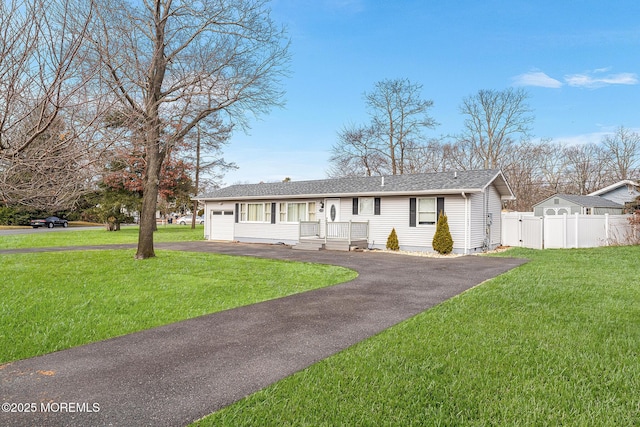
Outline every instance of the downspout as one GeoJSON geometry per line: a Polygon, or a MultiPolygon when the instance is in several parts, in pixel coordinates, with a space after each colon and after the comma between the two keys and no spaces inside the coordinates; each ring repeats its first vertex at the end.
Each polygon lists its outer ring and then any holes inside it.
{"type": "Polygon", "coordinates": [[[468,255],[468,249],[469,245],[468,241],[469,237],[469,218],[468,199],[464,191],[461,194],[465,201],[464,202],[465,209],[464,220],[464,255],[468,255]]]}

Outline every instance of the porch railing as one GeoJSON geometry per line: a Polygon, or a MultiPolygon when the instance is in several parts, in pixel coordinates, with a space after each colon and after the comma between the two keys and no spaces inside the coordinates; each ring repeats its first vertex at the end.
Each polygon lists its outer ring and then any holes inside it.
{"type": "Polygon", "coordinates": [[[326,239],[346,240],[350,242],[356,240],[368,240],[369,222],[355,222],[351,221],[345,222],[326,222],[324,227],[321,227],[320,221],[301,221],[299,229],[299,237],[318,237],[326,239]],[[324,228],[324,233],[321,232],[324,228]]]}
{"type": "Polygon", "coordinates": [[[320,237],[320,221],[300,221],[299,226],[299,238],[308,237],[320,237]]]}

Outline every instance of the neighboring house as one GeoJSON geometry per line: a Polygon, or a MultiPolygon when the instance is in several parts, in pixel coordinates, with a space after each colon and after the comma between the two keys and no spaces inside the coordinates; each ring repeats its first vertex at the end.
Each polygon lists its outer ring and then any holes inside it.
{"type": "Polygon", "coordinates": [[[446,214],[456,253],[468,253],[496,247],[501,243],[501,210],[503,201],[515,198],[501,170],[481,170],[390,176],[356,177],[310,181],[233,185],[196,198],[205,204],[205,238],[211,240],[292,244],[310,248],[348,249],[350,245],[383,249],[392,228],[396,229],[401,249],[406,250],[431,251],[438,213],[443,210],[446,214]]]}
{"type": "Polygon", "coordinates": [[[533,206],[535,216],[573,214],[577,213],[587,215],[618,214],[623,214],[624,206],[620,204],[599,196],[583,195],[556,194],[538,203],[533,206]]]}
{"type": "Polygon", "coordinates": [[[629,180],[623,180],[616,183],[589,194],[591,196],[599,196],[622,205],[629,203],[634,202],[639,195],[640,197],[640,191],[638,191],[640,184],[637,182],[629,180]]]}

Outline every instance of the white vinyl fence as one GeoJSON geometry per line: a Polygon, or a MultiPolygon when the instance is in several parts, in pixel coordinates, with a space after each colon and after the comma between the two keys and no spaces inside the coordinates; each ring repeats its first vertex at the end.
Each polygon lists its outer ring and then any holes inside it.
{"type": "Polygon", "coordinates": [[[586,215],[580,214],[537,217],[530,213],[513,212],[502,214],[502,244],[506,246],[517,246],[537,249],[548,248],[580,248],[604,246],[619,244],[632,244],[638,242],[638,231],[629,224],[628,215],[586,215]]]}

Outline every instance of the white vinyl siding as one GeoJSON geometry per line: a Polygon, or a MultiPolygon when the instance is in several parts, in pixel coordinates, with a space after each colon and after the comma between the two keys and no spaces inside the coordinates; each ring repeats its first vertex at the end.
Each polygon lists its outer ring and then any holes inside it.
{"type": "Polygon", "coordinates": [[[484,215],[484,197],[483,193],[475,193],[468,196],[470,200],[469,203],[469,208],[471,213],[470,222],[470,238],[469,242],[470,248],[481,248],[483,243],[485,230],[484,227],[485,222],[484,215]]]}
{"type": "MultiPolygon", "coordinates": [[[[392,228],[396,229],[401,249],[414,250],[432,250],[431,245],[436,228],[435,224],[423,224],[416,227],[409,227],[409,197],[401,196],[381,197],[381,215],[364,218],[351,214],[351,204],[347,203],[349,209],[342,209],[342,221],[356,221],[369,220],[369,245],[383,250],[392,228]]],[[[458,195],[446,195],[445,200],[445,211],[447,215],[451,234],[454,241],[454,250],[459,248],[460,253],[464,247],[464,199],[458,195]]],[[[437,198],[433,197],[435,206],[437,198]]]]}

